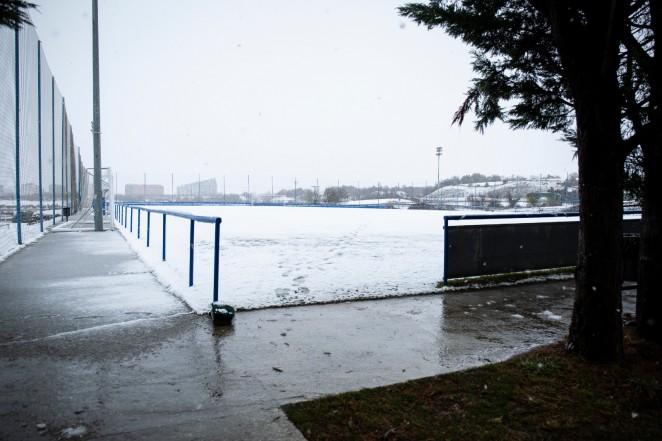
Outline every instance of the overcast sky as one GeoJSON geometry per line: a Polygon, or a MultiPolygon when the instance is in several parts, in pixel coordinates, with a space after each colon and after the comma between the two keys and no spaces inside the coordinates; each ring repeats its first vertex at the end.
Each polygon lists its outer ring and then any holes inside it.
{"type": "MultiPolygon", "coordinates": [[[[396,9],[402,2],[386,0],[262,1],[100,0],[101,114],[103,164],[117,171],[121,193],[124,183],[142,183],[145,172],[149,183],[163,183],[170,192],[170,173],[174,173],[175,185],[202,178],[227,176],[228,191],[244,191],[251,174],[251,190],[266,190],[273,174],[277,188],[293,185],[294,176],[302,187],[310,186],[318,176],[322,186],[340,183],[366,186],[379,182],[386,185],[434,184],[437,174],[435,147],[442,145],[441,178],[475,172],[510,175],[565,174],[576,170],[572,149],[554,134],[536,131],[512,131],[498,123],[481,135],[468,122],[461,128],[449,125],[453,114],[461,102],[472,75],[468,47],[437,29],[430,31],[398,16],[396,9]]],[[[37,0],[41,7],[32,16],[52,70],[66,100],[77,143],[88,166],[92,165],[92,133],[91,0],[37,0]]]]}

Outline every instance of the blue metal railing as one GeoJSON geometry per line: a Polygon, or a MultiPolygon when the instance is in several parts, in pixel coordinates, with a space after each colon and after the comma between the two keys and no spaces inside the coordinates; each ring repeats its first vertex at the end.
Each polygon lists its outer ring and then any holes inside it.
{"type": "Polygon", "coordinates": [[[219,295],[219,274],[220,252],[220,225],[222,221],[221,217],[209,216],[200,216],[191,214],[159,209],[143,207],[143,204],[138,205],[123,203],[115,203],[114,216],[117,222],[129,230],[129,234],[133,232],[133,216],[134,210],[137,210],[137,222],[136,235],[139,240],[141,237],[141,214],[145,211],[147,218],[147,222],[145,234],[146,246],[150,248],[151,216],[152,213],[162,215],[162,246],[161,255],[162,261],[166,261],[166,246],[167,238],[166,231],[167,224],[166,220],[168,216],[183,218],[189,220],[189,256],[188,287],[193,286],[194,276],[194,256],[195,222],[209,223],[214,225],[214,254],[213,277],[213,302],[217,302],[219,295]]]}
{"type": "MultiPolygon", "coordinates": [[[[492,214],[478,215],[474,214],[468,215],[452,215],[444,216],[444,244],[443,267],[443,284],[447,286],[448,278],[448,225],[449,221],[472,220],[510,219],[541,218],[557,218],[580,217],[580,212],[558,212],[556,213],[545,213],[523,214],[492,214]]],[[[626,215],[637,214],[641,214],[641,210],[627,210],[622,214],[626,215]]]]}
{"type": "Polygon", "coordinates": [[[361,208],[384,209],[389,209],[398,204],[393,202],[374,204],[317,204],[295,203],[279,203],[261,202],[257,203],[241,202],[205,201],[200,201],[196,202],[190,201],[152,201],[148,202],[136,201],[123,201],[118,203],[126,205],[155,206],[238,206],[289,207],[304,207],[327,208],[361,208]]]}

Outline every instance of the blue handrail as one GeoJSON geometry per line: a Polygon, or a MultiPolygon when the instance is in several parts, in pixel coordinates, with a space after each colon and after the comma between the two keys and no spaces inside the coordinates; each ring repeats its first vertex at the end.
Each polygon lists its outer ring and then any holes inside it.
{"type": "Polygon", "coordinates": [[[221,217],[207,216],[201,216],[192,214],[153,208],[148,208],[144,206],[150,204],[124,203],[116,202],[115,209],[115,218],[118,223],[129,229],[129,233],[133,233],[133,213],[136,209],[138,218],[136,231],[138,240],[140,239],[141,211],[147,213],[146,242],[146,246],[150,247],[151,217],[152,213],[162,214],[162,245],[161,256],[163,261],[166,261],[166,217],[170,216],[182,218],[190,220],[189,249],[189,278],[188,282],[189,286],[193,286],[194,262],[194,256],[195,222],[209,223],[214,225],[214,252],[213,287],[213,302],[218,302],[219,280],[220,246],[220,225],[222,221],[221,217]]]}

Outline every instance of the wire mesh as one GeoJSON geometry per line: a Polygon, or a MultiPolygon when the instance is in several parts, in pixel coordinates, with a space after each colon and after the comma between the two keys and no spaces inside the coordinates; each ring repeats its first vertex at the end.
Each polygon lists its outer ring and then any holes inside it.
{"type": "Polygon", "coordinates": [[[54,182],[53,121],[53,109],[51,104],[53,95],[53,77],[44,53],[42,47],[40,60],[41,64],[41,148],[42,164],[41,171],[43,214],[45,223],[54,219],[54,191],[53,193],[54,182]]]}
{"type": "Polygon", "coordinates": [[[40,194],[39,190],[38,109],[38,40],[36,33],[27,30],[19,32],[19,82],[19,161],[20,205],[23,241],[28,240],[40,232],[36,224],[39,220],[39,212],[40,194]]]}
{"type": "Polygon", "coordinates": [[[52,143],[54,159],[54,181],[53,186],[54,192],[55,222],[60,215],[63,204],[64,189],[63,186],[63,149],[62,145],[63,135],[62,124],[63,126],[62,97],[56,84],[54,84],[52,92],[53,122],[53,136],[52,143]]]}
{"type": "Polygon", "coordinates": [[[16,141],[16,115],[15,108],[16,104],[15,89],[15,32],[7,27],[0,27],[0,236],[0,246],[6,247],[11,243],[16,241],[16,235],[14,221],[16,210],[16,173],[15,163],[16,141]]]}
{"type": "Polygon", "coordinates": [[[64,98],[58,88],[34,27],[25,25],[18,31],[5,27],[0,27],[0,256],[11,250],[15,246],[31,239],[40,233],[44,227],[62,221],[62,207],[69,207],[71,215],[79,210],[84,204],[91,204],[91,188],[89,176],[76,149],[73,131],[68,119],[64,98]]]}

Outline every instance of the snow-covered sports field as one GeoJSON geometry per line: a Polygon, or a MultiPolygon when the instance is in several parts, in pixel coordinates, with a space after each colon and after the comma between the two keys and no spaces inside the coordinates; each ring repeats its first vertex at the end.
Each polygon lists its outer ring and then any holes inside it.
{"type": "MultiPolygon", "coordinates": [[[[415,293],[433,292],[442,275],[443,233],[443,216],[446,212],[389,209],[229,206],[201,207],[197,206],[157,207],[159,208],[201,215],[222,217],[221,238],[220,301],[244,308],[331,301],[352,298],[389,296],[415,293]]],[[[195,279],[193,288],[188,287],[188,256],[189,220],[167,216],[167,262],[161,262],[162,215],[151,214],[151,247],[145,247],[146,213],[141,214],[141,240],[137,239],[137,209],[134,213],[133,233],[120,227],[134,248],[172,289],[199,312],[208,310],[212,293],[213,225],[195,222],[195,279]]]]}
{"type": "MultiPolygon", "coordinates": [[[[221,216],[220,301],[243,309],[335,301],[368,297],[372,298],[434,292],[443,275],[443,219],[444,215],[487,214],[479,211],[464,211],[272,206],[151,206],[150,208],[207,216],[221,216]]],[[[133,231],[119,227],[129,242],[166,285],[198,312],[207,312],[212,299],[214,234],[212,224],[195,223],[195,266],[194,287],[188,287],[189,219],[167,216],[167,262],[161,262],[162,232],[162,214],[151,214],[151,247],[145,247],[146,213],[141,214],[141,239],[137,238],[138,212],[134,210],[133,231]]],[[[551,222],[568,222],[577,218],[547,218],[476,220],[453,221],[453,225],[463,224],[551,222]]]]}

